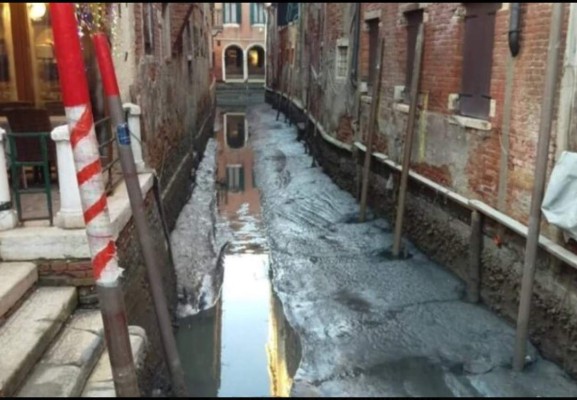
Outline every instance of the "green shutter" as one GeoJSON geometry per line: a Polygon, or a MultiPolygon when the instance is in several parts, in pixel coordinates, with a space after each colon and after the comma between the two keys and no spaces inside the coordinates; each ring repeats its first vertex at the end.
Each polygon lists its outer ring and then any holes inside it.
{"type": "Polygon", "coordinates": [[[239,169],[239,188],[241,192],[244,192],[245,190],[245,173],[244,166],[241,166],[239,169]]]}
{"type": "Polygon", "coordinates": [[[242,3],[236,3],[237,7],[237,23],[240,24],[242,23],[241,8],[242,3]]]}
{"type": "Polygon", "coordinates": [[[255,3],[250,3],[250,18],[251,24],[254,24],[255,22],[255,13],[254,9],[255,7],[255,3]]]}

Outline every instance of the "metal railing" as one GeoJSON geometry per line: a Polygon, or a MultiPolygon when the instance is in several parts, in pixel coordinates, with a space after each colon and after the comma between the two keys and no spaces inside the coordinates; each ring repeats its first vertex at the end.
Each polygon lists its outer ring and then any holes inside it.
{"type": "Polygon", "coordinates": [[[95,122],[95,129],[99,145],[98,146],[102,167],[102,174],[104,179],[106,195],[110,195],[123,178],[118,151],[117,147],[115,143],[116,139],[116,131],[112,125],[110,117],[105,117],[95,122]]]}

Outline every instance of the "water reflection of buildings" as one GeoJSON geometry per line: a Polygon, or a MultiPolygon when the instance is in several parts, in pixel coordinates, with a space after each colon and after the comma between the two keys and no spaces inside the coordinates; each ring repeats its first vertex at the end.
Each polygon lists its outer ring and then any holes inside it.
{"type": "Polygon", "coordinates": [[[221,382],[221,359],[222,313],[222,297],[214,307],[199,314],[180,321],[181,329],[177,337],[177,341],[189,391],[190,397],[217,397],[221,382]]]}
{"type": "Polygon", "coordinates": [[[269,340],[266,346],[269,370],[269,376],[271,392],[271,396],[276,397],[290,397],[290,393],[295,373],[301,358],[301,349],[299,340],[297,334],[288,323],[285,318],[281,302],[271,290],[269,325],[269,340]]]}
{"type": "Polygon", "coordinates": [[[300,348],[297,336],[285,319],[281,303],[275,296],[268,278],[269,259],[259,227],[260,199],[253,177],[253,152],[249,143],[248,126],[243,113],[225,113],[223,117],[222,129],[218,132],[217,139],[219,145],[217,175],[221,187],[219,191],[219,212],[230,221],[235,233],[235,241],[244,245],[227,251],[224,261],[224,278],[221,289],[221,295],[215,307],[183,320],[177,336],[190,393],[193,397],[264,396],[284,397],[289,396],[293,377],[300,359],[300,348]],[[247,230],[246,224],[254,226],[247,230]]]}
{"type": "Polygon", "coordinates": [[[221,213],[234,222],[237,213],[245,203],[248,204],[248,214],[255,216],[260,215],[260,204],[259,193],[254,183],[253,168],[254,154],[249,142],[250,138],[245,113],[225,113],[223,117],[222,128],[218,134],[217,139],[219,145],[218,156],[217,178],[221,188],[219,192],[219,208],[221,213]]]}

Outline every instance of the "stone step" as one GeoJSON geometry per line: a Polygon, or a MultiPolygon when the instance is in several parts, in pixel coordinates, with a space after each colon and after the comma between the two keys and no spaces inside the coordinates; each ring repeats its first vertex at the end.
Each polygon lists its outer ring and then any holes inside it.
{"type": "Polygon", "coordinates": [[[74,309],[77,303],[77,293],[75,287],[42,287],[37,289],[7,321],[0,329],[0,397],[7,396],[12,396],[33,367],[43,354],[66,321],[74,309]]]}
{"type": "Polygon", "coordinates": [[[17,397],[77,397],[81,394],[88,377],[94,368],[104,349],[103,325],[100,311],[88,311],[82,310],[76,312],[64,328],[61,334],[34,368],[17,395],[17,397]]]}
{"type": "Polygon", "coordinates": [[[2,318],[9,310],[13,308],[24,295],[36,282],[38,278],[38,273],[35,264],[26,262],[11,262],[7,263],[0,263],[0,318],[2,318]]]}
{"type": "MultiPolygon", "coordinates": [[[[96,366],[89,377],[82,393],[81,397],[117,397],[116,395],[108,351],[105,349],[96,366]]],[[[137,370],[142,367],[145,359],[147,338],[145,330],[138,326],[129,326],[130,339],[133,356],[137,370]]]]}

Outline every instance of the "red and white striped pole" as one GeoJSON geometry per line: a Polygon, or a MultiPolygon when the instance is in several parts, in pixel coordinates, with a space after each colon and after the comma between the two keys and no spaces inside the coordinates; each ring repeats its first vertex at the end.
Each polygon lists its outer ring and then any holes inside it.
{"type": "Polygon", "coordinates": [[[162,282],[162,275],[158,267],[158,258],[155,243],[146,218],[144,202],[138,178],[131,145],[130,133],[127,126],[121,102],[120,94],[107,37],[102,33],[97,33],[92,36],[94,47],[113,124],[116,128],[119,156],[130,202],[134,222],[140,242],[159,326],[165,355],[165,359],[169,369],[173,385],[173,394],[178,397],[188,397],[184,373],[180,360],[170,317],[168,304],[162,282]]]}
{"type": "Polygon", "coordinates": [[[109,352],[116,391],[119,397],[140,396],[130,343],[123,295],[119,279],[122,272],[118,265],[112,227],[108,210],[97,139],[96,138],[87,81],[80,43],[77,22],[73,3],[50,3],[50,10],[57,63],[64,105],[68,124],[71,134],[70,140],[72,148],[89,246],[92,259],[93,273],[98,291],[107,347],[109,352]]]}

